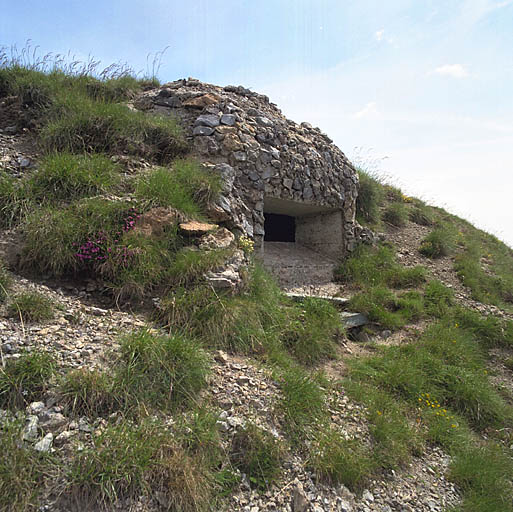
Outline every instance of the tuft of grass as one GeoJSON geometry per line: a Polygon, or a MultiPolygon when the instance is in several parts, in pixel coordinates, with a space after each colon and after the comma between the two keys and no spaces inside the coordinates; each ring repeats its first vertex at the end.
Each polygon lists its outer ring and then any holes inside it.
{"type": "Polygon", "coordinates": [[[121,341],[121,364],[118,369],[116,377],[116,388],[126,396],[126,403],[132,403],[136,401],[162,409],[182,406],[195,400],[199,391],[205,386],[209,367],[207,355],[201,348],[198,343],[178,335],[170,336],[156,336],[145,330],[126,335],[121,341]]]}
{"type": "Polygon", "coordinates": [[[352,283],[359,287],[379,285],[387,285],[394,288],[404,288],[417,286],[425,282],[427,272],[424,267],[418,266],[410,268],[406,268],[397,263],[393,249],[386,245],[380,245],[376,247],[365,245],[361,245],[356,250],[353,255],[342,263],[335,271],[335,276],[337,280],[344,282],[352,283]]]}
{"type": "Polygon", "coordinates": [[[32,200],[24,183],[17,179],[0,170],[0,228],[11,228],[23,219],[31,209],[32,204],[32,200]]]}
{"type": "Polygon", "coordinates": [[[82,369],[76,369],[68,372],[62,379],[59,386],[59,393],[63,404],[69,412],[77,416],[95,417],[109,414],[123,408],[126,404],[123,403],[115,387],[115,382],[111,376],[96,370],[82,369]]]}
{"type": "Polygon", "coordinates": [[[450,468],[449,477],[464,491],[464,499],[460,510],[465,511],[487,512],[498,511],[513,511],[513,488],[511,478],[513,467],[511,456],[505,452],[503,448],[493,444],[489,444],[482,447],[467,446],[453,461],[450,468]]]}
{"type": "Polygon", "coordinates": [[[32,447],[26,446],[21,442],[23,423],[19,420],[4,419],[0,426],[0,509],[12,512],[22,512],[38,509],[39,499],[44,490],[45,482],[49,475],[55,475],[55,458],[50,454],[35,452],[32,447]]]}
{"type": "Polygon", "coordinates": [[[192,285],[203,277],[205,273],[222,265],[229,257],[231,251],[221,249],[205,251],[201,250],[197,250],[187,247],[176,253],[175,257],[168,270],[168,274],[171,280],[175,285],[180,286],[192,285]]]}
{"type": "Polygon", "coordinates": [[[141,199],[149,201],[155,206],[172,207],[192,217],[201,217],[204,207],[217,197],[222,187],[218,176],[209,172],[198,163],[192,160],[176,160],[171,169],[165,168],[156,168],[146,175],[141,177],[136,185],[136,195],[141,199]]]}
{"type": "Polygon", "coordinates": [[[403,327],[408,319],[412,318],[412,312],[418,311],[418,301],[417,297],[405,297],[400,301],[394,293],[384,286],[377,286],[369,288],[362,292],[352,297],[349,305],[352,310],[361,312],[366,314],[370,320],[386,328],[394,330],[403,327]]]}
{"type": "Polygon", "coordinates": [[[25,322],[41,322],[49,320],[53,318],[55,314],[55,307],[53,301],[44,295],[38,292],[25,291],[17,294],[12,297],[12,301],[8,304],[7,313],[12,317],[17,318],[25,322]]]}
{"type": "Polygon", "coordinates": [[[212,479],[210,471],[199,460],[192,457],[177,443],[172,434],[159,423],[146,420],[137,425],[124,422],[115,426],[110,425],[98,436],[93,439],[94,446],[76,454],[70,466],[68,477],[68,490],[79,502],[96,506],[101,505],[105,506],[123,499],[158,493],[166,503],[166,508],[186,512],[195,512],[208,509],[208,505],[212,492],[212,479]]]}
{"type": "Polygon", "coordinates": [[[276,405],[277,410],[282,415],[284,428],[291,441],[296,444],[304,440],[310,431],[316,426],[321,424],[326,417],[327,411],[324,406],[325,402],[325,395],[324,391],[315,379],[300,367],[293,365],[282,371],[279,377],[279,381],[282,394],[281,400],[276,405]]]}
{"type": "Polygon", "coordinates": [[[105,233],[115,239],[116,234],[121,235],[124,220],[134,206],[129,201],[111,201],[100,198],[86,198],[75,202],[66,208],[51,206],[43,208],[29,216],[23,226],[25,238],[21,266],[42,273],[49,273],[57,277],[69,273],[76,272],[83,267],[77,255],[80,246],[89,239],[96,239],[99,233],[105,233]]]}
{"type": "Polygon", "coordinates": [[[493,304],[505,309],[512,310],[513,298],[513,251],[503,243],[495,237],[469,226],[465,225],[460,232],[460,241],[463,245],[463,250],[456,255],[454,267],[464,285],[470,288],[474,299],[484,303],[493,304]]]}
{"type": "Polygon", "coordinates": [[[55,362],[49,353],[38,351],[23,352],[19,358],[6,360],[5,366],[0,369],[0,407],[22,407],[36,399],[40,399],[42,394],[46,391],[50,380],[55,373],[55,362]]]}
{"type": "Polygon", "coordinates": [[[41,131],[40,136],[43,148],[48,152],[52,151],[79,153],[85,152],[106,153],[114,153],[125,152],[146,157],[159,162],[168,162],[186,152],[187,147],[178,124],[174,119],[168,116],[158,116],[132,110],[125,105],[95,100],[73,90],[61,91],[52,107],[49,120],[41,131]]]}
{"type": "Polygon", "coordinates": [[[359,180],[359,186],[358,195],[356,201],[356,211],[357,219],[361,224],[372,225],[378,224],[380,220],[380,207],[384,199],[384,193],[383,186],[377,177],[362,169],[357,169],[359,180]]]}
{"type": "Polygon", "coordinates": [[[452,254],[456,247],[456,235],[453,227],[448,224],[442,224],[441,226],[437,227],[428,235],[424,238],[419,249],[420,253],[429,258],[436,259],[444,256],[448,256],[452,254]]]}
{"type": "Polygon", "coordinates": [[[420,398],[423,393],[427,393],[440,404],[442,408],[449,409],[464,417],[474,428],[481,429],[499,424],[511,415],[503,399],[488,381],[484,355],[478,342],[470,333],[448,320],[443,320],[428,328],[417,343],[381,349],[378,355],[358,361],[351,361],[351,374],[355,380],[372,383],[387,392],[394,393],[414,402],[420,398]]]}
{"type": "Polygon", "coordinates": [[[308,298],[301,303],[299,307],[293,309],[295,315],[291,313],[289,321],[282,335],[283,344],[301,364],[309,366],[334,357],[335,351],[334,337],[341,334],[343,329],[338,312],[335,307],[325,300],[320,299],[308,298]]]}
{"type": "Polygon", "coordinates": [[[238,429],[233,438],[230,453],[230,459],[234,467],[238,468],[242,472],[246,474],[251,485],[263,490],[269,488],[279,476],[281,461],[283,454],[283,449],[280,442],[270,433],[260,428],[254,424],[248,422],[244,427],[238,429]]]}
{"type": "Polygon", "coordinates": [[[108,191],[119,182],[119,170],[117,165],[104,155],[73,155],[69,153],[57,153],[45,157],[36,173],[32,175],[28,183],[28,188],[33,199],[39,201],[69,201],[84,197],[97,195],[108,191]]]}
{"type": "Polygon", "coordinates": [[[438,318],[442,318],[448,314],[454,304],[454,294],[452,290],[448,288],[441,282],[437,280],[431,280],[426,285],[424,293],[424,300],[427,313],[438,318]]]}
{"type": "Polygon", "coordinates": [[[342,437],[340,433],[332,429],[326,429],[321,430],[314,443],[313,447],[310,451],[309,464],[318,475],[332,484],[343,484],[353,491],[361,491],[364,487],[376,469],[376,462],[369,454],[369,449],[356,439],[348,440],[342,437]]]}
{"type": "Polygon", "coordinates": [[[405,226],[408,220],[408,208],[401,202],[393,202],[386,207],[382,214],[383,221],[393,226],[397,227],[401,227],[405,226]]]}
{"type": "Polygon", "coordinates": [[[475,311],[461,307],[454,310],[454,320],[458,323],[460,327],[465,329],[470,332],[479,340],[483,347],[487,348],[500,347],[513,347],[513,321],[509,320],[503,320],[495,316],[484,316],[475,311]]]}
{"type": "Polygon", "coordinates": [[[5,300],[8,295],[9,290],[11,285],[11,277],[6,268],[2,260],[0,260],[0,304],[5,300]]]}
{"type": "Polygon", "coordinates": [[[432,226],[435,221],[435,217],[432,210],[429,206],[425,205],[419,205],[413,207],[409,212],[409,219],[410,221],[423,226],[432,226]]]}

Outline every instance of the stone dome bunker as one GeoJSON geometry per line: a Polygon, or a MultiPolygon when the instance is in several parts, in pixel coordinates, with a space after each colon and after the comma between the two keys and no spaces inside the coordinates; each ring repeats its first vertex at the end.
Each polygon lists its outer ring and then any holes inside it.
{"type": "Polygon", "coordinates": [[[265,255],[265,242],[275,242],[294,243],[308,248],[337,260],[344,252],[343,210],[310,202],[304,202],[294,201],[272,197],[264,197],[263,213],[264,217],[264,232],[262,250],[265,255]]]}
{"type": "Polygon", "coordinates": [[[331,260],[343,258],[354,248],[356,240],[355,212],[358,182],[356,170],[344,154],[325,133],[305,122],[298,124],[286,118],[268,97],[240,86],[221,87],[191,79],[174,81],[142,93],[134,103],[135,107],[160,115],[170,115],[178,120],[190,145],[190,155],[220,176],[222,184],[221,195],[208,213],[211,219],[233,231],[236,235],[251,238],[257,252],[265,252],[265,243],[291,244],[309,251],[310,265],[323,254],[331,260]],[[271,242],[268,238],[275,238],[278,242],[271,242]]]}

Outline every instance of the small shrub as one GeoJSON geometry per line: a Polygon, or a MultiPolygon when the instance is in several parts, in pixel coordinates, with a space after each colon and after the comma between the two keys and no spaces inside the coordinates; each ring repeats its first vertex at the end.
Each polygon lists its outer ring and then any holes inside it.
{"type": "Polygon", "coordinates": [[[20,292],[12,297],[12,301],[8,307],[8,314],[25,322],[41,322],[52,319],[55,313],[55,306],[51,299],[40,293],[27,291],[28,292],[20,292]]]}
{"type": "Polygon", "coordinates": [[[30,178],[28,186],[32,198],[41,201],[69,201],[84,197],[96,195],[109,191],[119,180],[119,169],[110,159],[102,155],[74,155],[67,153],[60,153],[45,157],[36,173],[30,178]]]}
{"type": "Polygon", "coordinates": [[[434,259],[450,255],[455,248],[455,237],[454,230],[447,225],[443,225],[440,227],[436,228],[428,235],[424,238],[419,249],[420,253],[429,258],[434,259]]]}
{"type": "Polygon", "coordinates": [[[121,362],[116,377],[116,385],[121,392],[127,395],[127,403],[136,400],[161,408],[169,408],[183,405],[194,400],[200,390],[205,386],[208,369],[208,360],[204,351],[194,341],[177,335],[173,336],[155,336],[146,331],[140,331],[124,337],[121,341],[121,362]]]}
{"type": "Polygon", "coordinates": [[[232,464],[242,472],[246,474],[251,484],[260,489],[268,489],[279,475],[281,458],[283,454],[283,450],[279,442],[273,435],[249,422],[244,428],[239,428],[233,437],[230,456],[232,464]]]}
{"type": "Polygon", "coordinates": [[[380,220],[380,206],[382,203],[384,198],[383,187],[377,178],[362,169],[358,169],[359,185],[358,195],[356,201],[356,213],[358,221],[364,224],[377,224],[380,220]]]}
{"type": "Polygon", "coordinates": [[[0,428],[0,510],[15,512],[24,512],[30,510],[37,510],[40,500],[40,495],[44,493],[45,481],[48,477],[54,477],[56,473],[56,465],[52,455],[37,452],[31,447],[27,446],[20,442],[23,431],[23,425],[21,421],[15,421],[7,419],[2,421],[0,428]]]}
{"type": "Polygon", "coordinates": [[[396,227],[401,227],[405,226],[408,219],[408,210],[406,206],[401,202],[395,202],[390,204],[384,211],[382,215],[383,220],[387,223],[396,227]]]}
{"type": "Polygon", "coordinates": [[[21,407],[37,399],[40,399],[42,394],[47,388],[49,381],[55,372],[55,364],[53,358],[46,352],[33,351],[31,352],[23,352],[18,359],[8,359],[4,367],[0,369],[0,407],[21,407]]]}
{"type": "Polygon", "coordinates": [[[314,471],[322,478],[333,484],[343,484],[353,491],[362,490],[376,468],[376,463],[368,453],[368,448],[356,440],[346,440],[337,431],[324,429],[316,439],[313,447],[310,451],[309,463],[314,471]]]}

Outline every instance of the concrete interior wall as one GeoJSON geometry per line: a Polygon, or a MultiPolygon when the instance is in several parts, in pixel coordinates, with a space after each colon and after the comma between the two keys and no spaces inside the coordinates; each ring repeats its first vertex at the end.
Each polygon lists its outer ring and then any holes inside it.
{"type": "Polygon", "coordinates": [[[335,211],[328,213],[310,214],[296,217],[296,243],[303,245],[328,256],[335,258],[340,258],[343,253],[343,215],[341,211],[335,211]]]}
{"type": "Polygon", "coordinates": [[[312,249],[333,258],[338,258],[343,254],[344,246],[344,225],[343,212],[338,209],[332,209],[310,203],[303,203],[273,198],[264,198],[264,217],[267,213],[268,223],[272,221],[272,214],[279,216],[290,216],[295,218],[295,243],[312,249]]]}

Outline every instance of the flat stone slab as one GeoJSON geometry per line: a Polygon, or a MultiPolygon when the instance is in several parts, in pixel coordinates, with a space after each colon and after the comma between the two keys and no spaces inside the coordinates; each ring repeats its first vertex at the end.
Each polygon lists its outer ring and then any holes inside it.
{"type": "Polygon", "coordinates": [[[213,231],[217,229],[218,225],[205,223],[194,221],[188,222],[179,224],[180,231],[184,234],[188,236],[201,236],[213,231]]]}
{"type": "Polygon", "coordinates": [[[370,321],[367,316],[361,313],[347,312],[340,312],[340,316],[344,325],[348,328],[353,328],[362,326],[366,325],[370,323],[370,321]]]}
{"type": "Polygon", "coordinates": [[[345,305],[349,302],[348,298],[330,296],[318,295],[310,295],[302,294],[287,292],[285,295],[295,301],[299,302],[305,299],[310,298],[321,299],[326,300],[338,305],[345,305]]]}

